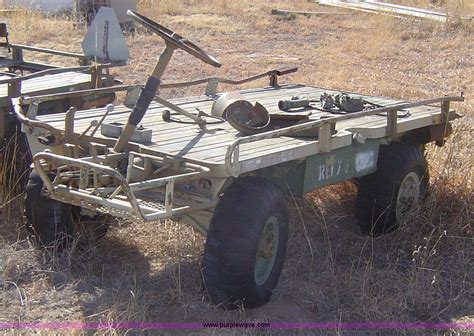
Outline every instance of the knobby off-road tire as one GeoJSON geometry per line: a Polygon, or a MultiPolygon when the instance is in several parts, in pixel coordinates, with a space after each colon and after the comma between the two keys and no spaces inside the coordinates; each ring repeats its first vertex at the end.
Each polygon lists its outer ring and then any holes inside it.
{"type": "Polygon", "coordinates": [[[27,229],[34,241],[38,246],[49,247],[54,247],[61,249],[69,245],[72,241],[75,235],[80,235],[83,241],[95,242],[104,237],[108,230],[110,224],[105,215],[99,215],[92,217],[80,216],[80,208],[48,198],[43,195],[43,182],[37,172],[33,170],[30,174],[26,188],[25,207],[25,216],[27,229]]]}
{"type": "Polygon", "coordinates": [[[373,174],[362,177],[359,181],[358,194],[356,205],[356,214],[361,230],[365,234],[379,235],[393,231],[399,226],[400,221],[412,211],[417,204],[426,194],[428,188],[429,178],[427,163],[420,146],[407,143],[393,143],[387,146],[380,146],[377,171],[373,174]]]}
{"type": "Polygon", "coordinates": [[[281,190],[275,185],[269,181],[260,177],[244,177],[236,180],[226,189],[215,210],[214,215],[211,221],[204,252],[202,273],[205,287],[212,302],[217,305],[227,309],[234,309],[243,306],[250,308],[260,306],[268,301],[276,285],[283,266],[288,238],[288,211],[287,202],[281,190]]]}

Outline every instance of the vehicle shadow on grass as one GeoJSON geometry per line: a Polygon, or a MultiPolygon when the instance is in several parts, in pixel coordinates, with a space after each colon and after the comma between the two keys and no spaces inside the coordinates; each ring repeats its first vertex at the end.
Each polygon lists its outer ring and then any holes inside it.
{"type": "MultiPolygon", "coordinates": [[[[146,237],[141,233],[135,241],[125,240],[122,234],[109,236],[97,250],[97,258],[89,269],[90,275],[78,268],[76,289],[81,297],[81,307],[85,321],[113,322],[258,322],[265,321],[288,322],[450,322],[472,314],[473,308],[466,282],[472,272],[465,268],[467,261],[447,255],[450,251],[459,258],[468,251],[448,239],[435,235],[426,237],[430,230],[424,227],[416,227],[422,218],[414,218],[399,230],[385,236],[373,238],[361,235],[353,216],[354,195],[349,193],[348,198],[332,196],[329,189],[306,197],[299,209],[291,208],[290,238],[285,266],[274,294],[268,304],[256,309],[225,311],[210,304],[204,293],[200,270],[201,251],[187,249],[177,241],[169,242],[165,249],[177,244],[178,256],[173,256],[174,251],[161,253],[160,247],[145,248],[146,237]],[[429,254],[435,245],[437,254],[429,254]],[[421,246],[421,254],[412,254],[421,246]]],[[[379,334],[367,330],[359,332],[349,330],[347,334],[379,334]]],[[[385,334],[401,334],[403,330],[386,330],[385,334]]],[[[165,331],[173,335],[187,334],[186,331],[165,331]]],[[[309,334],[326,334],[312,329],[309,334]]],[[[275,331],[269,330],[262,334],[279,334],[275,331]]],[[[425,216],[427,211],[420,211],[420,216],[425,216]]],[[[159,241],[166,245],[165,238],[159,241]]],[[[176,222],[171,225],[180,228],[176,222]]]]}
{"type": "MultiPolygon", "coordinates": [[[[169,260],[166,255],[148,259],[132,242],[128,243],[119,236],[106,237],[103,243],[88,258],[86,254],[80,257],[76,257],[71,269],[84,321],[105,323],[118,322],[130,324],[131,330],[134,323],[184,322],[257,322],[273,320],[280,321],[309,321],[305,311],[288,296],[282,293],[276,293],[271,301],[260,308],[247,310],[241,309],[226,311],[211,304],[207,298],[201,276],[200,263],[201,255],[187,255],[169,260]]],[[[191,330],[161,330],[164,334],[179,335],[187,335],[191,330]]],[[[216,334],[216,329],[204,330],[198,332],[216,334]]],[[[151,333],[151,330],[133,330],[139,334],[151,333]]],[[[232,334],[242,334],[234,330],[232,334]]],[[[217,331],[218,335],[227,333],[217,331]]]]}
{"type": "MultiPolygon", "coordinates": [[[[461,226],[456,227],[453,223],[467,221],[462,219],[464,209],[460,206],[460,196],[448,195],[443,196],[443,203],[433,208],[431,199],[424,202],[414,216],[403,223],[397,231],[378,237],[365,236],[361,234],[354,217],[356,190],[351,188],[345,194],[344,185],[324,188],[305,197],[297,210],[294,205],[290,216],[293,220],[286,265],[279,286],[287,290],[309,315],[312,321],[373,322],[446,322],[457,321],[472,314],[474,306],[469,298],[472,292],[465,279],[473,279],[472,264],[473,251],[469,238],[461,232],[461,226]],[[438,221],[442,212],[442,223],[438,221]]],[[[405,332],[401,328],[391,334],[399,334],[405,332]]]]}
{"type": "MultiPolygon", "coordinates": [[[[472,277],[472,271],[467,268],[470,253],[464,240],[458,242],[453,238],[434,235],[426,239],[429,228],[416,226],[422,218],[413,219],[409,226],[383,237],[367,238],[360,234],[352,216],[354,201],[350,193],[347,198],[332,196],[331,189],[307,196],[300,208],[290,207],[290,238],[285,265],[277,287],[269,303],[257,309],[239,310],[227,312],[210,304],[204,294],[200,269],[203,238],[197,238],[194,244],[191,229],[179,223],[169,223],[167,227],[132,224],[118,230],[112,229],[99,245],[76,246],[48,259],[44,253],[37,253],[37,263],[22,271],[20,286],[36,286],[40,270],[49,270],[44,275],[48,278],[47,291],[36,315],[26,315],[25,320],[43,319],[44,309],[55,312],[47,319],[72,320],[107,323],[114,322],[253,322],[271,321],[288,322],[394,322],[454,321],[471,314],[474,308],[468,297],[472,294],[467,285],[472,277]],[[65,310],[76,310],[76,315],[65,314],[65,310]],[[435,242],[437,253],[430,254],[435,242]],[[421,253],[413,254],[420,245],[421,253]]],[[[167,331],[162,333],[184,335],[190,331],[167,331]]],[[[449,214],[447,208],[443,213],[455,217],[457,212],[449,214]]],[[[456,201],[444,197],[445,204],[456,201]]],[[[154,333],[147,329],[143,334],[154,333]]],[[[419,216],[427,216],[426,210],[419,216]]],[[[215,330],[204,331],[212,334],[215,330]]]]}

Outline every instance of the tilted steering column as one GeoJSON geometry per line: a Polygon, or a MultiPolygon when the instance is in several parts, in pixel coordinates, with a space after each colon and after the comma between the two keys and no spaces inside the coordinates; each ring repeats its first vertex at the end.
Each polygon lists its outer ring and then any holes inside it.
{"type": "Polygon", "coordinates": [[[161,54],[153,71],[142,90],[136,103],[130,115],[126,125],[114,147],[114,151],[119,152],[123,150],[129,141],[137,126],[143,118],[150,104],[157,93],[161,78],[172,56],[175,49],[179,48],[185,51],[206,63],[219,68],[221,65],[215,58],[209,55],[196,45],[167,28],[144,16],[130,10],[126,12],[131,18],[157,34],[165,40],[166,46],[164,50],[161,54]]]}

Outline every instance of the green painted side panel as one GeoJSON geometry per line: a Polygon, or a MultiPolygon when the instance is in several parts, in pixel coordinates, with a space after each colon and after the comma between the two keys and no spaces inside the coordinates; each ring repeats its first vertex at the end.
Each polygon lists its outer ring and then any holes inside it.
{"type": "Polygon", "coordinates": [[[270,180],[279,186],[285,193],[292,194],[296,196],[301,196],[303,193],[303,188],[306,164],[305,160],[299,160],[295,161],[292,161],[268,167],[263,169],[258,172],[259,175],[270,180]]]}
{"type": "Polygon", "coordinates": [[[284,192],[299,196],[305,193],[321,187],[370,174],[376,171],[378,154],[379,140],[370,140],[363,144],[356,144],[329,152],[310,156],[303,160],[297,160],[265,168],[259,171],[258,175],[268,179],[272,181],[280,187],[284,192]]]}
{"type": "Polygon", "coordinates": [[[324,153],[312,156],[306,158],[306,167],[304,179],[303,191],[308,192],[326,185],[337,183],[357,177],[368,175],[376,171],[378,154],[379,140],[370,140],[363,144],[357,144],[332,151],[329,153],[324,153]]]}

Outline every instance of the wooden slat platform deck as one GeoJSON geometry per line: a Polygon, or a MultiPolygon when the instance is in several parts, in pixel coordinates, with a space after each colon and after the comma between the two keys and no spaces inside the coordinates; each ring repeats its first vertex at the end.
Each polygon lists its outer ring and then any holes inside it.
{"type": "MultiPolygon", "coordinates": [[[[30,96],[42,94],[66,92],[72,88],[76,90],[79,89],[85,89],[90,88],[91,76],[90,74],[85,74],[74,72],[66,72],[58,74],[48,75],[24,80],[21,85],[21,91],[22,95],[28,95],[30,96]]],[[[0,107],[5,104],[9,104],[8,99],[8,88],[7,84],[0,84],[0,107]]],[[[8,79],[8,76],[1,76],[1,79],[8,79]]]]}
{"type": "MultiPolygon", "coordinates": [[[[228,147],[231,143],[242,135],[227,123],[209,124],[206,130],[201,130],[196,124],[185,124],[174,122],[163,122],[162,117],[162,112],[167,109],[157,103],[152,103],[140,125],[153,130],[152,143],[140,146],[147,152],[163,152],[183,157],[220,165],[224,163],[224,157],[228,147]]],[[[318,139],[314,137],[293,137],[285,136],[279,138],[262,140],[253,143],[243,144],[240,148],[240,158],[242,162],[272,154],[281,153],[288,149],[295,149],[296,157],[303,149],[314,148],[314,154],[318,153],[318,139]]],[[[277,89],[270,87],[240,91],[246,99],[253,103],[257,101],[264,105],[270,113],[284,113],[278,109],[278,100],[283,99],[288,99],[295,95],[302,95],[308,98],[317,99],[325,92],[333,94],[340,93],[326,89],[299,85],[286,85],[277,89]]],[[[368,138],[380,138],[386,136],[386,116],[375,115],[340,122],[336,123],[337,133],[333,138],[333,149],[350,145],[352,141],[352,132],[358,132],[368,138]]],[[[398,117],[398,128],[400,132],[431,125],[440,117],[441,112],[439,107],[427,106],[421,106],[409,109],[410,117],[398,117]]],[[[196,113],[196,107],[209,114],[214,100],[206,96],[193,97],[171,100],[176,104],[189,112],[196,113]]],[[[99,120],[106,109],[94,109],[75,112],[75,133],[81,134],[90,124],[92,120],[99,120]]],[[[116,122],[126,123],[131,110],[123,105],[119,105],[106,117],[105,123],[116,122]]],[[[63,131],[65,113],[37,117],[43,121],[63,131]]],[[[382,106],[391,105],[404,102],[391,99],[359,95],[368,101],[382,106]]],[[[339,115],[315,109],[308,109],[304,112],[311,112],[310,120],[317,120],[323,117],[339,115]]],[[[178,114],[172,113],[173,117],[185,121],[191,121],[185,117],[178,114]]],[[[95,138],[106,138],[97,132],[95,138]]]]}

